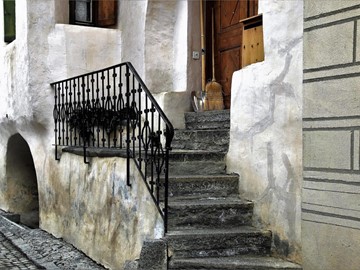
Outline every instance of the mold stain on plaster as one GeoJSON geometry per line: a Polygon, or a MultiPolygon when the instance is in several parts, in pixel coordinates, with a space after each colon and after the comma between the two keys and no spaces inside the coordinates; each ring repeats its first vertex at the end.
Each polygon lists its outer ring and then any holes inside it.
{"type": "Polygon", "coordinates": [[[249,129],[245,131],[241,131],[237,128],[236,132],[238,137],[241,139],[251,138],[258,134],[262,133],[274,124],[275,120],[274,116],[275,112],[276,96],[279,95],[284,95],[290,97],[295,97],[294,90],[291,84],[284,81],[284,77],[285,78],[289,71],[292,60],[292,55],[289,53],[286,57],[283,69],[279,75],[268,85],[262,89],[261,89],[260,93],[268,93],[269,96],[268,101],[268,111],[264,114],[263,118],[258,121],[252,125],[249,129]]]}
{"type": "Polygon", "coordinates": [[[255,221],[257,226],[268,226],[269,224],[273,224],[272,230],[274,235],[273,240],[273,253],[279,257],[288,258],[296,262],[300,262],[301,260],[299,253],[300,248],[294,246],[288,241],[283,239],[288,239],[287,235],[296,235],[296,213],[295,209],[297,204],[295,193],[299,190],[298,183],[296,180],[296,175],[288,157],[284,152],[282,155],[282,161],[287,173],[286,182],[281,187],[276,181],[276,177],[274,174],[274,152],[272,142],[267,142],[267,179],[268,185],[260,196],[255,200],[256,204],[256,211],[260,212],[255,221]],[[284,216],[283,220],[287,221],[287,224],[279,224],[276,220],[270,221],[274,218],[268,215],[270,211],[274,211],[274,207],[284,216]],[[263,219],[267,216],[267,220],[263,219]]]}

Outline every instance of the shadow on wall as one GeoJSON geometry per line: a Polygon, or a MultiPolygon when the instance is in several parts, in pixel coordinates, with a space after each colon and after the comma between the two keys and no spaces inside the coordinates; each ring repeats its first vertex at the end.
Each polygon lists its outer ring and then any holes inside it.
{"type": "Polygon", "coordinates": [[[8,208],[9,211],[20,215],[20,222],[30,227],[35,228],[39,227],[39,207],[38,190],[36,173],[33,160],[29,146],[23,137],[19,134],[16,134],[9,138],[6,157],[6,176],[7,188],[5,196],[7,198],[8,208]]]}

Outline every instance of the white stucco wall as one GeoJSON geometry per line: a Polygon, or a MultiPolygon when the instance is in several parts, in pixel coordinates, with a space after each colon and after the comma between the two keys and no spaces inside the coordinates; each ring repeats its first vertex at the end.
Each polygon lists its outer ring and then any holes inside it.
{"type": "MultiPolygon", "coordinates": [[[[191,51],[200,51],[199,6],[197,1],[119,1],[119,17],[117,26],[109,29],[68,25],[67,1],[50,0],[17,0],[17,39],[10,44],[1,43],[0,52],[1,77],[0,84],[0,169],[0,186],[5,185],[5,156],[8,140],[14,133],[20,133],[28,143],[32,153],[37,174],[41,206],[54,201],[50,194],[63,185],[75,180],[74,176],[78,171],[84,179],[98,173],[101,161],[96,161],[89,167],[71,165],[77,158],[72,159],[66,155],[59,164],[54,161],[52,110],[53,106],[53,92],[48,83],[98,69],[125,61],[131,61],[173,122],[175,127],[183,128],[183,112],[190,110],[189,91],[201,91],[201,61],[191,59],[191,51]],[[69,169],[68,174],[59,171],[62,166],[69,169]]],[[[302,33],[302,1],[259,0],[260,12],[264,14],[265,62],[252,65],[234,74],[232,96],[230,152],[227,159],[228,171],[241,174],[240,193],[256,202],[255,213],[258,221],[274,231],[276,249],[299,261],[300,225],[301,151],[302,145],[301,133],[302,33]]],[[[78,225],[69,212],[69,226],[63,231],[55,225],[60,215],[69,205],[53,216],[47,211],[40,209],[41,226],[57,235],[68,235],[68,239],[91,255],[96,252],[80,245],[81,239],[73,235],[78,225]]],[[[6,210],[6,202],[0,192],[0,206],[6,210]]],[[[64,189],[64,193],[74,202],[73,194],[64,189]]],[[[78,185],[79,193],[85,186],[78,185]]],[[[0,28],[3,29],[3,20],[0,20],[0,28]]],[[[106,188],[114,182],[108,181],[106,188]]],[[[111,263],[109,257],[105,263],[111,263]]]]}
{"type": "Polygon", "coordinates": [[[227,157],[228,173],[234,172],[240,174],[240,195],[255,202],[255,224],[272,230],[274,250],[296,261],[301,261],[301,191],[302,169],[302,57],[303,13],[303,1],[259,0],[259,13],[263,14],[265,61],[251,65],[233,74],[232,85],[231,116],[230,148],[227,157]]]}
{"type": "MultiPolygon", "coordinates": [[[[6,156],[8,140],[13,135],[19,133],[28,143],[34,162],[39,190],[40,210],[40,227],[56,235],[64,238],[102,264],[115,269],[120,269],[125,260],[132,260],[138,257],[143,240],[147,238],[159,238],[162,234],[162,222],[142,183],[138,181],[127,192],[123,186],[123,162],[116,159],[93,159],[90,166],[83,164],[82,158],[66,154],[59,163],[54,160],[53,93],[49,83],[99,69],[130,60],[143,78],[146,71],[157,75],[149,79],[155,81],[163,75],[154,73],[147,65],[151,65],[159,58],[150,54],[145,62],[145,22],[154,20],[148,10],[148,1],[119,1],[119,17],[117,27],[102,28],[68,25],[68,1],[48,0],[16,0],[16,23],[17,31],[16,40],[10,44],[0,41],[0,200],[0,209],[9,210],[6,177],[6,156]],[[124,231],[125,224],[132,224],[124,231]],[[93,179],[90,183],[83,179],[93,179]],[[109,200],[113,201],[108,205],[109,200]]],[[[186,93],[186,77],[182,73],[187,70],[187,63],[182,57],[187,48],[172,46],[188,32],[180,30],[186,28],[187,14],[186,3],[179,1],[171,12],[176,15],[172,25],[177,34],[168,32],[170,41],[164,54],[167,62],[170,53],[170,59],[178,64],[175,70],[174,65],[170,65],[171,82],[166,91],[170,92],[175,90],[186,93]]],[[[3,38],[3,12],[0,12],[0,33],[3,38]]],[[[160,105],[166,107],[163,95],[159,94],[160,105]]],[[[181,44],[186,44],[187,39],[183,39],[181,44]]],[[[0,0],[0,11],[2,11],[2,0],[0,0]]],[[[141,181],[137,174],[134,178],[141,181]]],[[[159,25],[163,25],[160,18],[159,25]]],[[[151,32],[148,38],[152,39],[151,32]]],[[[178,106],[181,111],[185,110],[178,106]]]]}

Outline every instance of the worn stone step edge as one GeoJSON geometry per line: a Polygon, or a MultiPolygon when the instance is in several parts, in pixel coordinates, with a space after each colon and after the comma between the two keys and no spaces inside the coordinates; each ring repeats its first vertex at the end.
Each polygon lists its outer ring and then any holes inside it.
{"type": "Polygon", "coordinates": [[[257,234],[262,234],[267,236],[271,236],[271,231],[267,230],[261,230],[254,227],[248,226],[244,227],[228,229],[216,229],[186,230],[170,231],[166,233],[166,237],[168,238],[179,239],[183,239],[187,237],[191,238],[197,236],[195,237],[200,237],[205,236],[203,237],[224,236],[234,236],[238,235],[257,234]]]}
{"type": "Polygon", "coordinates": [[[174,138],[172,144],[173,148],[181,149],[185,149],[221,151],[225,152],[228,150],[229,142],[229,130],[176,130],[174,138]]]}
{"type": "Polygon", "coordinates": [[[238,193],[238,184],[239,176],[234,174],[230,175],[190,175],[170,176],[169,181],[169,191],[170,197],[177,197],[186,196],[193,197],[189,199],[196,199],[197,195],[199,198],[211,196],[218,197],[226,197],[234,195],[238,193]]]}
{"type": "Polygon", "coordinates": [[[185,112],[185,119],[189,121],[190,119],[190,121],[193,119],[207,119],[209,118],[217,121],[220,120],[224,120],[228,118],[229,120],[230,116],[230,110],[228,109],[224,109],[226,110],[215,110],[199,112],[185,112]]]}
{"type": "Polygon", "coordinates": [[[194,160],[196,161],[182,162],[171,162],[169,166],[169,175],[183,175],[184,173],[188,174],[199,175],[205,175],[203,174],[213,175],[226,174],[226,165],[224,161],[200,161],[194,160]]]}
{"type": "Polygon", "coordinates": [[[196,139],[200,137],[200,139],[204,138],[205,136],[208,137],[214,137],[221,136],[225,134],[229,134],[229,129],[212,129],[202,130],[198,130],[190,129],[192,130],[186,129],[176,129],[174,135],[174,140],[179,139],[184,136],[191,136],[196,139]]]}
{"type": "Polygon", "coordinates": [[[169,199],[169,207],[174,208],[172,209],[180,208],[178,209],[189,208],[196,208],[200,207],[201,208],[212,207],[216,208],[217,207],[221,208],[224,207],[241,207],[252,208],[253,206],[253,202],[245,200],[240,199],[235,197],[225,198],[226,197],[222,198],[204,198],[196,200],[186,200],[186,198],[178,199],[169,199]]]}
{"type": "Polygon", "coordinates": [[[173,147],[177,149],[198,150],[210,150],[214,151],[227,152],[229,147],[228,143],[222,144],[213,143],[203,142],[191,142],[190,140],[187,142],[175,142],[173,143],[173,147]]]}
{"type": "Polygon", "coordinates": [[[170,159],[170,163],[172,161],[195,161],[195,160],[199,161],[199,160],[203,161],[216,160],[216,161],[221,160],[225,160],[225,158],[226,152],[217,151],[199,150],[179,149],[174,148],[169,154],[170,159]]]}
{"type": "Polygon", "coordinates": [[[194,113],[195,112],[189,112],[185,113],[184,118],[185,116],[185,125],[187,129],[203,129],[223,127],[224,128],[229,128],[230,126],[230,111],[228,110],[221,110],[219,111],[210,111],[194,113]]]}
{"type": "Polygon", "coordinates": [[[244,226],[234,229],[227,228],[225,229],[201,229],[195,230],[169,231],[166,235],[166,239],[168,244],[168,248],[170,256],[179,257],[224,257],[248,254],[258,255],[261,254],[269,254],[271,246],[271,231],[261,231],[251,227],[244,226]]]}
{"type": "Polygon", "coordinates": [[[281,259],[268,256],[253,256],[245,255],[243,256],[230,257],[212,258],[177,258],[171,259],[169,265],[169,269],[184,270],[204,269],[219,270],[245,269],[250,270],[271,270],[275,269],[290,270],[300,270],[303,268],[299,265],[281,259]]]}
{"type": "Polygon", "coordinates": [[[243,226],[252,224],[253,210],[253,203],[251,202],[233,198],[233,199],[226,198],[220,199],[208,199],[192,200],[175,200],[171,199],[169,200],[168,215],[168,225],[170,229],[177,228],[187,229],[202,228],[232,228],[235,226],[243,226]]]}

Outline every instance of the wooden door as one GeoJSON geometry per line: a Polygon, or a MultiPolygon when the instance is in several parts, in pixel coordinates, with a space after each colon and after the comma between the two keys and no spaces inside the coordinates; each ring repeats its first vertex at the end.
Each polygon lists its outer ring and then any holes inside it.
{"type": "MultiPolygon", "coordinates": [[[[211,2],[207,0],[206,16],[207,18],[211,17],[210,10],[214,9],[215,17],[215,53],[215,62],[216,78],[223,88],[225,109],[229,109],[231,105],[231,82],[233,73],[241,68],[242,34],[242,25],[240,21],[246,18],[253,16],[257,14],[257,0],[217,0],[211,2]]],[[[211,39],[211,35],[209,35],[209,26],[207,29],[207,40],[211,39]]],[[[207,26],[209,25],[209,19],[207,19],[207,26]]],[[[207,42],[208,47],[209,42],[207,42]]]]}

